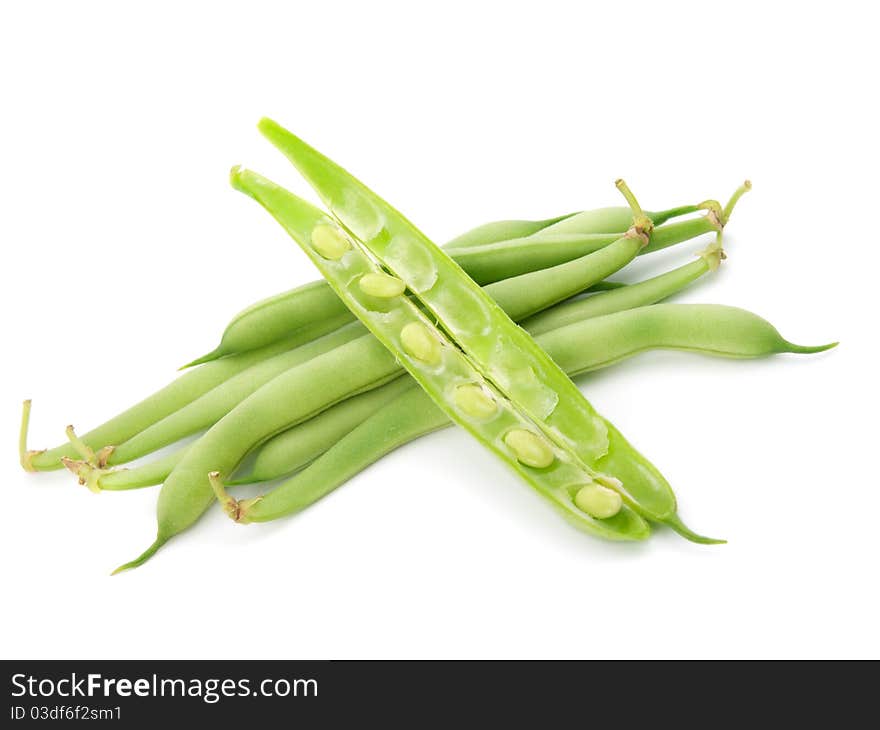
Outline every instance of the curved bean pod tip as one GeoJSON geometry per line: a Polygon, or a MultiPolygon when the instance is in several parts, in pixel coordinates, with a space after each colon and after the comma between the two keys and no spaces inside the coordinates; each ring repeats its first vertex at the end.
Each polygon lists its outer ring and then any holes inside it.
{"type": "Polygon", "coordinates": [[[155,555],[162,546],[167,540],[167,538],[161,537],[157,537],[155,541],[139,556],[133,560],[119,566],[111,572],[111,576],[116,575],[122,572],[141,566],[154,555],[155,555]]]}
{"type": "Polygon", "coordinates": [[[182,371],[220,358],[227,354],[219,344],[215,349],[179,367],[177,370],[182,371]]]}
{"type": "Polygon", "coordinates": [[[787,352],[799,354],[812,354],[827,351],[836,348],[840,343],[837,341],[815,346],[806,346],[798,345],[784,339],[783,342],[787,352]]]}
{"type": "Polygon", "coordinates": [[[675,532],[689,541],[697,544],[708,545],[716,545],[727,544],[727,540],[711,538],[700,535],[691,530],[684,524],[676,513],[663,520],[663,523],[669,527],[675,532]]]}

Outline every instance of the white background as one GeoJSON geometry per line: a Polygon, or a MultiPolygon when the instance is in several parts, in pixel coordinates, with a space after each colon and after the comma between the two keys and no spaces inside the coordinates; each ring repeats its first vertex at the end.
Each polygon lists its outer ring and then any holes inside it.
{"type": "MultiPolygon", "coordinates": [[[[0,14],[0,237],[4,251],[2,422],[2,655],[7,658],[674,657],[876,657],[880,654],[878,630],[877,321],[878,233],[876,39],[864,3],[487,3],[447,1],[432,8],[422,3],[8,3],[0,14]],[[720,273],[678,299],[736,304],[761,313],[797,342],[843,341],[831,354],[750,362],[717,361],[679,353],[652,353],[581,382],[592,401],[658,464],[677,489],[683,517],[698,530],[730,539],[727,547],[699,547],[661,529],[645,546],[606,545],[573,530],[463,433],[449,430],[402,448],[299,517],[264,526],[235,526],[216,509],[141,569],[111,579],[108,572],[152,542],[156,490],[91,495],[67,474],[25,475],[14,458],[21,398],[34,398],[31,447],[57,444],[68,422],[84,431],[172,379],[176,365],[210,348],[233,313],[260,298],[316,278],[310,264],[267,215],[227,185],[228,167],[242,162],[303,193],[303,182],[253,127],[261,115],[271,115],[348,167],[440,241],[488,219],[547,216],[619,202],[611,181],[623,175],[648,209],[728,194],[747,176],[755,183],[728,229],[728,260],[720,273]]],[[[677,266],[703,245],[692,243],[640,262],[629,277],[677,266]]]]}

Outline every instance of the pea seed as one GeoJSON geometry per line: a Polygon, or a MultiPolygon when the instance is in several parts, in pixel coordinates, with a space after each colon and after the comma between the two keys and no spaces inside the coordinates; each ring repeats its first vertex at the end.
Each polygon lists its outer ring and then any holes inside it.
{"type": "Polygon", "coordinates": [[[522,464],[536,468],[544,468],[552,464],[555,458],[553,451],[549,443],[541,436],[525,429],[514,429],[505,434],[504,441],[511,449],[516,457],[522,464]]]}
{"type": "Polygon", "coordinates": [[[455,405],[468,415],[480,419],[487,419],[496,414],[498,406],[494,398],[484,388],[476,384],[467,384],[456,387],[454,394],[455,405]]]}
{"type": "Polygon", "coordinates": [[[419,322],[411,322],[402,329],[400,336],[403,348],[411,355],[417,359],[430,364],[437,364],[440,360],[440,344],[427,327],[419,322]]]}
{"type": "Polygon", "coordinates": [[[326,259],[333,260],[338,260],[342,258],[347,251],[351,249],[351,243],[343,233],[337,228],[331,225],[325,224],[320,224],[312,230],[311,239],[312,244],[319,254],[326,259]]]}
{"type": "Polygon", "coordinates": [[[574,498],[575,505],[584,512],[598,519],[604,519],[612,517],[621,510],[623,503],[619,493],[606,487],[594,483],[586,485],[579,490],[574,498]]]}
{"type": "Polygon", "coordinates": [[[390,275],[378,272],[365,274],[359,281],[359,285],[362,291],[371,296],[383,298],[392,298],[400,295],[406,290],[406,285],[402,280],[390,275]]]}

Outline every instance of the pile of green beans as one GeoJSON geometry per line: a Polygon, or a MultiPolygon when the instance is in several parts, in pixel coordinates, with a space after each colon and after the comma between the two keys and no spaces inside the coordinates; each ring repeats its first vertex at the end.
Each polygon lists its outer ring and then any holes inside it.
{"type": "Polygon", "coordinates": [[[723,234],[739,198],[752,186],[745,182],[723,207],[714,199],[646,213],[620,180],[628,206],[599,208],[537,221],[509,220],[486,223],[449,241],[442,252],[384,201],[334,163],[273,122],[264,119],[259,129],[291,160],[328,206],[329,215],[253,172],[234,167],[231,184],[261,204],[302,247],[325,278],[255,303],[231,319],[214,350],[188,363],[174,382],[81,436],[68,426],[65,442],[43,452],[27,450],[30,400],[23,407],[19,450],[22,467],[31,472],[65,467],[93,492],[122,491],[160,485],[156,538],[145,552],[114,572],[141,565],[172,537],[191,527],[216,500],[236,523],[266,522],[299,512],[401,444],[454,423],[466,429],[581,530],[613,540],[644,540],[655,524],[665,525],[689,540],[707,545],[724,541],[698,535],[682,523],[673,491],[661,474],[608,421],[596,413],[569,379],[653,349],[671,349],[730,358],[821,352],[837,343],[806,348],[786,341],[770,323],[745,310],[720,305],[661,303],[721,266],[723,234]],[[624,283],[610,279],[636,257],[709,234],[693,261],[642,281],[624,283]],[[236,500],[226,488],[279,481],[258,497],[236,500]]]}

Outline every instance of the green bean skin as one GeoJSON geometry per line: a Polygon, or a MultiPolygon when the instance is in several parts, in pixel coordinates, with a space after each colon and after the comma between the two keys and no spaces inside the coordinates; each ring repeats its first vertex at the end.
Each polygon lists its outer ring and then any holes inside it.
{"type": "Polygon", "coordinates": [[[353,322],[306,344],[268,358],[233,376],[207,393],[153,424],[115,448],[108,463],[119,464],[134,460],[200,431],[208,428],[246,397],[281,373],[313,358],[333,350],[364,335],[364,329],[358,324],[353,322]]]}
{"type": "Polygon", "coordinates": [[[407,379],[411,385],[406,391],[398,395],[336,442],[302,471],[261,497],[250,501],[243,523],[269,521],[293,514],[312,504],[389,452],[414,439],[452,424],[447,417],[411,379],[407,379]]]}
{"type": "Polygon", "coordinates": [[[648,349],[692,350],[703,354],[738,359],[754,358],[785,353],[808,354],[821,352],[835,347],[837,343],[814,346],[797,345],[786,340],[772,324],[747,310],[721,304],[686,304],[664,303],[641,307],[579,321],[540,335],[540,343],[568,373],[574,375],[610,365],[648,349]],[[592,342],[599,352],[591,354],[587,361],[579,351],[585,342],[592,342]]]}
{"type": "MultiPolygon", "coordinates": [[[[255,364],[297,346],[302,336],[312,340],[312,333],[301,333],[283,340],[276,341],[266,347],[209,364],[195,371],[185,373],[157,392],[80,437],[85,444],[94,449],[123,442],[190,402],[195,400],[225,381],[255,364]]],[[[26,469],[33,471],[44,471],[62,468],[62,457],[76,459],[79,455],[73,445],[68,442],[52,449],[38,452],[24,452],[22,462],[26,469]]]]}
{"type": "Polygon", "coordinates": [[[486,287],[486,291],[511,320],[517,321],[527,318],[601,283],[604,279],[620,270],[637,254],[639,244],[628,238],[620,238],[612,244],[574,260],[554,267],[500,281],[486,287]]]}
{"type": "Polygon", "coordinates": [[[619,289],[629,285],[624,282],[620,282],[608,280],[604,280],[599,282],[598,282],[585,290],[585,293],[588,292],[592,293],[597,292],[604,292],[619,289]]]}
{"type": "Polygon", "coordinates": [[[354,319],[348,310],[323,281],[317,281],[257,302],[236,315],[224,331],[219,345],[211,352],[182,367],[187,368],[237,353],[249,351],[286,337],[292,332],[321,323],[326,325],[319,334],[324,334],[354,319]]]}
{"type": "Polygon", "coordinates": [[[640,307],[578,321],[538,335],[536,339],[570,376],[575,376],[610,366],[646,351],[661,349],[693,352],[702,355],[735,359],[750,359],[785,353],[802,354],[818,353],[834,348],[837,342],[814,346],[803,346],[792,343],[782,337],[772,324],[749,311],[725,305],[711,304],[679,304],[665,303],[640,307]]]}
{"type": "Polygon", "coordinates": [[[100,475],[97,480],[97,487],[104,491],[123,491],[161,484],[173,470],[183,457],[186,449],[182,449],[143,465],[128,469],[117,469],[100,475]]]}
{"type": "Polygon", "coordinates": [[[250,471],[241,477],[232,480],[227,484],[232,485],[265,481],[286,475],[301,468],[325,451],[333,443],[341,439],[356,426],[402,392],[416,386],[410,378],[402,376],[382,386],[349,398],[324,411],[313,418],[285,430],[263,444],[259,449],[250,471]]]}
{"type": "MultiPolygon", "coordinates": [[[[662,304],[629,310],[566,326],[537,337],[538,342],[571,375],[583,374],[612,364],[650,349],[673,349],[732,358],[753,358],[782,353],[811,353],[830,349],[834,344],[812,347],[794,345],[783,338],[770,323],[747,311],[722,305],[662,304]]],[[[299,512],[393,449],[420,436],[451,424],[425,393],[411,382],[403,395],[389,392],[386,404],[340,439],[326,440],[327,449],[302,471],[260,497],[249,501],[245,522],[264,522],[299,512]]],[[[611,464],[625,476],[625,484],[641,478],[633,469],[633,461],[611,464]]],[[[279,453],[274,467],[262,471],[271,479],[277,478],[285,468],[279,453]]],[[[662,521],[677,531],[687,531],[672,511],[662,521]]],[[[668,501],[662,496],[657,511],[668,510],[668,501]]],[[[612,441],[623,437],[609,424],[612,441]]],[[[689,533],[688,538],[698,542],[699,537],[689,533]]],[[[335,407],[344,410],[344,403],[335,407]]]]}
{"type": "Polygon", "coordinates": [[[706,233],[720,233],[722,228],[715,220],[712,215],[703,215],[696,218],[655,227],[646,246],[641,249],[639,256],[646,255],[661,250],[706,233]]]}
{"type": "MultiPolygon", "coordinates": [[[[685,205],[659,211],[648,211],[644,214],[652,220],[655,226],[659,226],[674,218],[686,215],[710,208],[713,201],[707,201],[700,204],[694,205],[685,205]]],[[[631,210],[625,209],[629,211],[631,225],[631,210]]],[[[627,228],[623,228],[620,232],[624,232],[627,228]]],[[[581,225],[585,225],[582,221],[581,225]]],[[[625,208],[621,206],[618,208],[625,208]]]]}
{"type": "Polygon", "coordinates": [[[445,244],[445,249],[467,248],[493,244],[506,240],[518,239],[535,234],[576,214],[572,213],[554,218],[536,221],[530,220],[507,220],[495,221],[478,226],[454,238],[445,244]]]}
{"type": "Polygon", "coordinates": [[[534,335],[540,334],[588,318],[648,305],[662,300],[681,290],[705,274],[718,268],[724,255],[719,240],[698,254],[697,260],[647,280],[579,300],[564,302],[524,320],[521,325],[534,335]]]}

